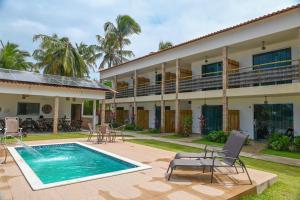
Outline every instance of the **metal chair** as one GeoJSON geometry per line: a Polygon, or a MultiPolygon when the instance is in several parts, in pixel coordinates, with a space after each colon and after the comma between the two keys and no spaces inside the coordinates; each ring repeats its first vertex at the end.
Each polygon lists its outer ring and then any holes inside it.
{"type": "Polygon", "coordinates": [[[22,139],[22,134],[23,136],[22,128],[19,127],[19,119],[16,117],[6,117],[5,120],[4,137],[4,142],[6,145],[6,138],[9,137],[16,137],[20,138],[21,141],[22,139]]]}

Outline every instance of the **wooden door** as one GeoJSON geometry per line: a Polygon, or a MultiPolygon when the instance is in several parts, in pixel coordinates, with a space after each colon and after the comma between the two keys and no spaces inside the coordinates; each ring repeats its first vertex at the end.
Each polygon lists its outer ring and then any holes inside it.
{"type": "Polygon", "coordinates": [[[72,104],[71,107],[71,120],[75,120],[78,121],[76,120],[81,120],[81,113],[82,105],[80,104],[72,104]]]}
{"type": "Polygon", "coordinates": [[[116,110],[116,123],[120,125],[123,125],[128,118],[129,117],[128,114],[128,110],[116,110]]]}
{"type": "Polygon", "coordinates": [[[184,130],[184,120],[187,116],[188,117],[192,118],[192,110],[180,110],[180,132],[183,132],[184,130]]]}
{"type": "Polygon", "coordinates": [[[143,127],[145,129],[149,129],[149,111],[147,110],[137,110],[137,125],[143,127]]]}
{"type": "Polygon", "coordinates": [[[228,129],[229,131],[234,130],[239,130],[240,128],[240,111],[238,110],[229,110],[228,113],[228,129]]]}
{"type": "Polygon", "coordinates": [[[165,110],[165,131],[166,133],[171,132],[175,132],[175,111],[173,110],[165,110]]]}

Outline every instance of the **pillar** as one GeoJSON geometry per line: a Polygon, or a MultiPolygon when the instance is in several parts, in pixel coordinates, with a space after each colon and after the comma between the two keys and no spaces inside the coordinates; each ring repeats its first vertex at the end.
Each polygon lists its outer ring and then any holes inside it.
{"type": "MultiPolygon", "coordinates": [[[[115,123],[116,117],[116,93],[113,94],[113,99],[112,110],[114,118],[113,120],[115,123]]],[[[117,88],[117,76],[115,75],[114,77],[112,87],[113,85],[113,90],[115,90],[116,92],[117,88]]]]}
{"type": "Polygon", "coordinates": [[[160,128],[160,132],[163,133],[165,132],[165,103],[164,99],[165,89],[165,63],[162,63],[161,68],[161,77],[162,75],[161,84],[161,117],[160,128]]]}
{"type": "Polygon", "coordinates": [[[177,59],[176,62],[176,92],[175,109],[175,133],[179,133],[180,129],[180,105],[179,105],[180,103],[178,98],[179,88],[180,69],[179,66],[179,59],[177,59]]]}
{"type": "Polygon", "coordinates": [[[58,117],[59,113],[59,97],[55,97],[54,100],[54,104],[53,119],[53,132],[54,134],[58,133],[58,122],[59,118],[58,120],[59,116],[58,117]]]}
{"type": "Polygon", "coordinates": [[[92,120],[94,121],[92,121],[93,127],[94,131],[95,130],[97,122],[96,121],[96,100],[93,100],[93,116],[92,120]]]}
{"type": "Polygon", "coordinates": [[[134,103],[133,101],[134,111],[133,115],[134,117],[134,124],[137,125],[137,104],[136,100],[137,94],[137,86],[138,82],[137,71],[136,69],[134,72],[134,77],[133,81],[134,85],[134,103]]]}
{"type": "Polygon", "coordinates": [[[228,47],[223,47],[222,51],[223,65],[222,81],[223,91],[222,101],[223,105],[223,114],[222,118],[223,126],[223,131],[227,132],[228,130],[228,99],[227,95],[228,81],[228,47]]]}
{"type": "Polygon", "coordinates": [[[105,119],[106,109],[105,111],[106,107],[105,104],[105,100],[102,100],[101,109],[101,123],[102,125],[105,123],[105,119]]]}

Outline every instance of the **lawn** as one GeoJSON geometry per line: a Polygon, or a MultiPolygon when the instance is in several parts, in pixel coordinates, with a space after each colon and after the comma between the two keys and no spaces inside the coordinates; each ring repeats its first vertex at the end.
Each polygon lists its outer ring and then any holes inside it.
{"type": "Polygon", "coordinates": [[[178,134],[174,134],[170,135],[165,135],[160,137],[165,138],[172,139],[176,139],[189,138],[187,136],[183,136],[178,134]]]}
{"type": "Polygon", "coordinates": [[[300,159],[300,153],[298,152],[281,151],[280,151],[269,149],[265,149],[260,152],[261,153],[271,155],[286,157],[290,158],[299,159],[300,159]]]}
{"type": "MultiPolygon", "coordinates": [[[[55,134],[49,133],[51,134],[30,134],[25,137],[23,137],[23,141],[31,141],[46,140],[63,139],[80,138],[85,138],[89,135],[85,134],[79,133],[61,133],[55,134]]],[[[15,141],[14,140],[16,139],[10,138],[6,140],[9,142],[15,141]]]]}
{"type": "Polygon", "coordinates": [[[224,145],[225,144],[214,142],[212,142],[208,140],[205,138],[202,138],[194,140],[193,139],[192,143],[203,144],[211,146],[223,147],[224,145]]]}
{"type": "MultiPolygon", "coordinates": [[[[256,195],[243,198],[243,200],[300,200],[300,168],[291,166],[264,161],[250,158],[244,158],[243,156],[242,160],[244,160],[247,166],[257,169],[273,173],[278,175],[278,181],[270,188],[269,188],[260,195],[258,196],[256,195]]],[[[141,144],[170,151],[179,152],[179,151],[188,152],[198,152],[202,150],[199,148],[192,147],[170,143],[153,140],[127,140],[130,142],[141,144]]]]}

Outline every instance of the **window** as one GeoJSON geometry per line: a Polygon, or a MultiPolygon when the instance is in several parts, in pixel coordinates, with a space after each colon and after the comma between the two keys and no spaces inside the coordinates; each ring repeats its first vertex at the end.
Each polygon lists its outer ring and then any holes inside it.
{"type": "Polygon", "coordinates": [[[40,104],[38,103],[18,103],[17,114],[20,115],[39,115],[40,113],[40,104]]]}
{"type": "Polygon", "coordinates": [[[255,104],[254,107],[254,119],[255,139],[266,139],[270,134],[275,132],[278,133],[284,133],[289,129],[293,129],[293,104],[255,104]]]}
{"type": "Polygon", "coordinates": [[[291,48],[285,48],[287,49],[283,49],[269,52],[253,55],[253,63],[254,69],[257,69],[259,67],[260,69],[263,68],[263,69],[268,68],[278,67],[282,66],[291,65],[291,48]],[[281,61],[288,61],[286,62],[280,62],[281,61]],[[268,63],[272,63],[274,64],[266,64],[268,63]],[[263,66],[256,66],[258,65],[262,65],[263,66]],[[274,63],[275,62],[279,62],[280,63],[274,63]]]}
{"type": "Polygon", "coordinates": [[[216,62],[218,63],[205,64],[207,65],[202,65],[202,76],[205,77],[212,76],[221,75],[222,73],[222,62],[216,62]]]}
{"type": "Polygon", "coordinates": [[[207,134],[213,131],[223,130],[222,129],[222,113],[223,113],[222,109],[222,105],[203,105],[202,108],[202,115],[204,116],[205,122],[205,126],[202,130],[203,135],[204,134],[207,134]]]}
{"type": "MultiPolygon", "coordinates": [[[[84,100],[83,107],[83,115],[93,115],[93,100],[86,100],[85,102],[84,100]]],[[[100,109],[99,108],[99,101],[96,101],[96,110],[100,109]]]]}

